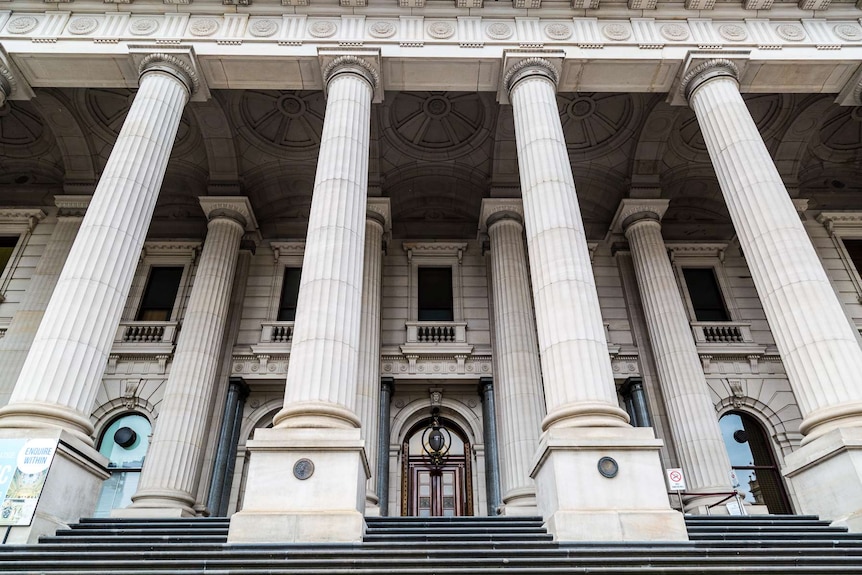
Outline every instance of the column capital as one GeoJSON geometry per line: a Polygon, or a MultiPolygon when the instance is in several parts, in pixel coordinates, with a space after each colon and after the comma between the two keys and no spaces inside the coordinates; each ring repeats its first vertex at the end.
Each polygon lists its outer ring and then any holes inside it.
{"type": "Polygon", "coordinates": [[[649,220],[659,222],[662,218],[667,210],[669,205],[669,200],[665,199],[636,199],[628,198],[622,200],[614,217],[610,228],[612,233],[624,233],[630,225],[638,221],[649,220]]]}
{"type": "Polygon", "coordinates": [[[389,198],[377,197],[379,198],[368,198],[367,203],[366,219],[371,219],[377,221],[382,227],[384,232],[391,231],[391,206],[389,198]]]}
{"type": "Polygon", "coordinates": [[[379,87],[380,76],[377,67],[371,64],[367,59],[354,55],[342,55],[336,57],[324,67],[323,72],[324,83],[326,87],[337,76],[341,74],[353,74],[359,76],[369,83],[373,91],[379,87]]]}
{"type": "Polygon", "coordinates": [[[247,232],[254,232],[259,228],[250,203],[248,198],[235,196],[221,197],[204,196],[199,198],[201,206],[209,221],[219,217],[223,217],[235,220],[243,226],[247,232]]]}
{"type": "Polygon", "coordinates": [[[11,71],[5,64],[0,63],[0,106],[3,106],[15,90],[18,83],[11,71]]]}
{"type": "Polygon", "coordinates": [[[730,77],[738,82],[739,78],[739,70],[737,66],[733,61],[723,58],[716,58],[705,61],[696,66],[686,73],[680,84],[680,91],[688,103],[692,94],[697,88],[712,79],[720,77],[730,77]]]}
{"type": "Polygon", "coordinates": [[[141,81],[147,72],[162,72],[170,75],[174,77],[184,84],[189,93],[189,96],[193,95],[200,87],[200,80],[197,74],[191,66],[180,58],[174,55],[165,53],[152,53],[145,56],[141,61],[139,68],[139,77],[141,81]]]}
{"type": "Polygon", "coordinates": [[[511,219],[523,225],[524,221],[523,201],[519,198],[507,198],[503,199],[482,199],[479,227],[480,232],[487,232],[493,224],[505,219],[511,219]]]}
{"type": "Polygon", "coordinates": [[[540,57],[528,57],[517,62],[507,69],[503,77],[503,83],[507,93],[510,97],[513,89],[518,82],[528,77],[542,77],[551,82],[556,90],[559,80],[559,71],[550,60],[540,57]]]}
{"type": "Polygon", "coordinates": [[[90,195],[59,195],[54,198],[55,204],[58,208],[58,216],[63,217],[82,217],[86,211],[92,198],[90,195]]]}

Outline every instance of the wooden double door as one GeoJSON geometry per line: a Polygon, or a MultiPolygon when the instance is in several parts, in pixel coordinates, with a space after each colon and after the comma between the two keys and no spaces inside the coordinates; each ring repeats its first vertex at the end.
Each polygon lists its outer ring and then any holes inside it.
{"type": "Polygon", "coordinates": [[[471,455],[470,445],[463,436],[461,431],[450,422],[446,422],[448,428],[452,433],[452,448],[442,464],[438,466],[432,465],[421,447],[421,441],[417,441],[426,424],[419,425],[410,438],[404,442],[402,451],[401,512],[402,516],[438,517],[469,516],[473,514],[471,455]]]}

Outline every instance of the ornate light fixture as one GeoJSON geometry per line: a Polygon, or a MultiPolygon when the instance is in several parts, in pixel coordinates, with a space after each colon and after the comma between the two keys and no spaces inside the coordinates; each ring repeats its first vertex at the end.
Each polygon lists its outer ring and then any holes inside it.
{"type": "Polygon", "coordinates": [[[422,437],[422,444],[423,450],[428,457],[432,466],[438,468],[442,466],[446,458],[451,447],[452,441],[451,434],[448,429],[441,425],[439,418],[439,408],[435,407],[432,411],[432,420],[430,424],[424,431],[422,437]]]}

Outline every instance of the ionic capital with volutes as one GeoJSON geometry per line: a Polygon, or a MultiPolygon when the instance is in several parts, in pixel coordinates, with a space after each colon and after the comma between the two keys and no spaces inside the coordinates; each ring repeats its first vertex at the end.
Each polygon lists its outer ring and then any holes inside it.
{"type": "Polygon", "coordinates": [[[17,87],[17,81],[12,73],[6,65],[0,63],[0,107],[2,107],[17,87]]]}
{"type": "Polygon", "coordinates": [[[723,58],[717,58],[708,60],[696,66],[688,72],[683,78],[680,85],[680,90],[687,102],[690,102],[691,96],[695,90],[711,80],[718,78],[731,78],[738,82],[739,78],[739,70],[737,66],[733,61],[723,58]]]}
{"type": "Polygon", "coordinates": [[[198,198],[209,222],[218,218],[226,218],[235,221],[241,225],[246,231],[251,232],[258,229],[258,225],[250,203],[248,198],[240,196],[231,196],[221,197],[206,196],[198,198]]]}
{"type": "Polygon", "coordinates": [[[669,204],[669,200],[665,199],[629,199],[622,200],[612,221],[611,227],[611,231],[615,233],[624,233],[634,224],[638,222],[660,222],[668,208],[669,204]]]}
{"type": "Polygon", "coordinates": [[[144,57],[139,66],[139,78],[141,82],[146,74],[152,72],[160,72],[173,77],[182,83],[186,88],[190,96],[194,94],[200,86],[200,80],[197,74],[192,67],[180,58],[174,55],[165,53],[153,53],[144,57]]]}
{"type": "Polygon", "coordinates": [[[504,87],[510,96],[514,88],[519,82],[527,78],[536,77],[544,78],[552,84],[555,90],[558,84],[560,73],[556,66],[550,60],[541,57],[529,57],[519,61],[510,67],[504,75],[503,80],[504,87]]]}
{"type": "Polygon", "coordinates": [[[481,212],[479,224],[479,231],[485,233],[495,224],[505,220],[510,220],[518,222],[523,227],[524,221],[523,201],[519,198],[505,198],[501,199],[482,199],[481,212]]]}
{"type": "Polygon", "coordinates": [[[371,86],[372,90],[376,90],[379,86],[380,78],[379,72],[376,66],[372,65],[368,60],[362,57],[353,55],[342,55],[335,58],[324,67],[323,72],[324,84],[328,87],[332,80],[338,76],[344,74],[350,74],[358,76],[366,81],[371,86]]]}
{"type": "Polygon", "coordinates": [[[366,216],[366,220],[372,220],[378,223],[382,228],[383,232],[391,232],[391,206],[389,198],[376,197],[374,198],[368,198],[367,203],[366,216]]]}

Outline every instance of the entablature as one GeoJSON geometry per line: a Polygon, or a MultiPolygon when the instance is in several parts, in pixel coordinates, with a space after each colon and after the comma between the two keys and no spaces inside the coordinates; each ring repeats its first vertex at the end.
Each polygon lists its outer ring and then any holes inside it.
{"type": "MultiPolygon", "coordinates": [[[[312,14],[286,13],[279,14],[214,12],[208,5],[188,5],[188,12],[153,13],[153,4],[127,4],[122,12],[78,11],[80,6],[94,7],[94,3],[63,3],[70,11],[37,9],[33,2],[14,2],[9,5],[28,9],[0,11],[0,43],[25,84],[35,87],[133,87],[139,82],[135,58],[145,51],[185,51],[190,53],[205,85],[212,89],[322,89],[321,51],[368,49],[379,50],[384,90],[499,90],[506,52],[548,50],[564,55],[559,91],[669,92],[690,52],[702,50],[740,54],[748,61],[739,80],[742,92],[838,93],[855,78],[862,55],[862,12],[854,8],[829,8],[829,18],[810,18],[821,13],[797,11],[792,17],[783,9],[773,18],[762,18],[763,13],[724,8],[713,19],[681,9],[659,9],[645,17],[627,17],[628,11],[608,10],[609,18],[563,16],[567,10],[525,12],[485,10],[479,15],[435,9],[432,15],[415,15],[394,5],[388,12],[377,8],[361,14],[326,5],[312,14]]],[[[19,90],[11,98],[26,98],[30,92],[19,90]]]]}

